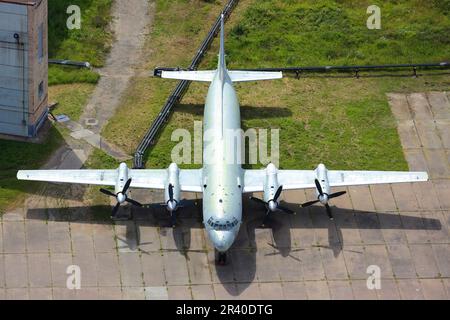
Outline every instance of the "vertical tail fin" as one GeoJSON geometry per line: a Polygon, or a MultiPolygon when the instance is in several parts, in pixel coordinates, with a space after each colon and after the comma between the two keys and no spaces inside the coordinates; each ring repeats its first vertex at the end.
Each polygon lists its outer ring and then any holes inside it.
{"type": "Polygon", "coordinates": [[[269,72],[247,71],[229,71],[226,69],[225,52],[225,31],[224,27],[225,17],[222,12],[220,20],[220,48],[218,66],[218,70],[202,71],[162,71],[161,76],[163,78],[177,79],[191,81],[205,81],[209,82],[213,80],[217,72],[219,73],[219,78],[223,81],[226,73],[229,75],[232,82],[255,81],[262,80],[281,79],[283,76],[281,72],[269,72]]]}
{"type": "Polygon", "coordinates": [[[220,46],[219,59],[218,68],[219,70],[223,70],[226,69],[225,54],[225,46],[224,23],[224,15],[222,12],[221,16],[221,20],[220,25],[221,23],[220,30],[220,46]]]}

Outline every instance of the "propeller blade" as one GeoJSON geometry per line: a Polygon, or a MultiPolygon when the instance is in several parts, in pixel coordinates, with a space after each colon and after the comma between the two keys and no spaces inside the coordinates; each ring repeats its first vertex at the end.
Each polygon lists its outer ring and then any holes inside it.
{"type": "Polygon", "coordinates": [[[332,211],[329,205],[327,204],[325,204],[327,214],[331,221],[332,220],[334,219],[333,216],[332,211]]]}
{"type": "Polygon", "coordinates": [[[108,190],[102,188],[101,190],[100,188],[100,192],[101,192],[106,195],[114,197],[116,197],[116,194],[115,194],[108,190]]]}
{"type": "Polygon", "coordinates": [[[267,203],[262,200],[258,198],[252,197],[250,197],[250,199],[256,202],[266,205],[267,203]]]}
{"type": "Polygon", "coordinates": [[[173,188],[174,188],[172,184],[169,184],[168,189],[169,197],[170,201],[173,201],[173,194],[174,196],[173,188]]]}
{"type": "Polygon", "coordinates": [[[341,192],[337,192],[332,194],[328,196],[328,199],[330,199],[338,197],[343,195],[346,194],[346,191],[339,191],[341,192]]]}
{"type": "Polygon", "coordinates": [[[116,217],[118,211],[120,206],[120,203],[117,203],[113,209],[112,213],[112,217],[116,217]]]}
{"type": "Polygon", "coordinates": [[[314,204],[319,202],[319,200],[316,200],[312,201],[301,204],[301,207],[308,207],[314,204]]]}
{"type": "Polygon", "coordinates": [[[283,189],[283,186],[279,186],[279,187],[276,192],[273,200],[274,200],[276,203],[281,194],[283,189]]]}
{"type": "Polygon", "coordinates": [[[318,179],[315,179],[315,184],[318,191],[320,195],[323,195],[323,191],[320,183],[318,179]]]}
{"type": "Polygon", "coordinates": [[[131,184],[132,180],[130,177],[126,183],[123,189],[122,194],[126,194],[126,193],[128,190],[131,184]]]}
{"type": "Polygon", "coordinates": [[[143,207],[143,205],[137,201],[129,198],[126,199],[127,202],[132,204],[133,205],[137,206],[138,207],[143,207]]]}
{"type": "Polygon", "coordinates": [[[284,212],[284,213],[291,214],[295,215],[296,213],[296,212],[286,207],[282,206],[278,206],[278,209],[284,212]]]}

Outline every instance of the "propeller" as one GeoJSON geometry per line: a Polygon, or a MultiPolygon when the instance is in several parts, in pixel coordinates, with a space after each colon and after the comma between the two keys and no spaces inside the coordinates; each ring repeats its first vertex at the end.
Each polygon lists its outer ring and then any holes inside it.
{"type": "Polygon", "coordinates": [[[342,191],[334,193],[329,195],[323,192],[322,186],[321,185],[318,179],[315,179],[315,184],[319,195],[317,200],[307,202],[302,204],[301,207],[308,207],[319,202],[323,203],[325,206],[327,214],[331,221],[332,219],[333,221],[333,216],[332,211],[328,203],[329,200],[343,195],[346,194],[346,191],[342,191]]]}
{"type": "Polygon", "coordinates": [[[112,192],[108,190],[101,188],[99,191],[108,196],[114,197],[117,199],[117,203],[114,207],[112,211],[112,218],[116,217],[118,211],[121,204],[125,202],[127,202],[135,206],[142,207],[143,205],[137,201],[132,199],[128,198],[127,193],[132,181],[131,177],[126,183],[122,191],[115,194],[112,192]]]}
{"type": "Polygon", "coordinates": [[[266,215],[263,221],[263,227],[266,223],[266,221],[270,212],[276,211],[278,210],[283,212],[287,214],[294,214],[296,213],[292,210],[286,207],[279,205],[278,200],[282,192],[283,188],[283,186],[279,186],[273,198],[273,199],[270,200],[266,202],[264,200],[254,197],[250,197],[250,199],[254,201],[262,204],[266,206],[267,210],[266,215]]]}
{"type": "Polygon", "coordinates": [[[175,187],[174,185],[170,183],[167,187],[168,197],[169,199],[165,202],[159,203],[155,203],[148,206],[147,207],[158,209],[162,207],[166,208],[170,213],[171,215],[171,221],[172,227],[176,227],[176,211],[181,208],[191,207],[192,206],[197,205],[197,201],[192,199],[188,199],[176,200],[174,196],[175,196],[175,190],[174,192],[175,187]]]}

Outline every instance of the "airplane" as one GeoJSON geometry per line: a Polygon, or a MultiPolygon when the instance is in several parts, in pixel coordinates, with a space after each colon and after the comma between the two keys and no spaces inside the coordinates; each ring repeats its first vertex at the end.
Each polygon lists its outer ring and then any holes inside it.
{"type": "MultiPolygon", "coordinates": [[[[317,198],[300,206],[306,207],[319,202],[325,206],[329,219],[334,218],[329,205],[330,200],[344,194],[344,191],[332,193],[330,188],[359,185],[415,182],[428,180],[428,174],[424,172],[370,171],[351,171],[329,170],[322,163],[314,170],[280,170],[271,162],[266,168],[253,170],[243,169],[241,162],[231,163],[226,159],[225,141],[224,130],[241,130],[240,107],[233,83],[238,82],[281,79],[283,75],[279,72],[239,71],[228,70],[225,62],[224,27],[224,17],[222,14],[220,36],[220,49],[217,69],[208,71],[162,71],[161,78],[210,82],[204,110],[204,132],[214,132],[203,143],[203,167],[199,169],[181,169],[174,162],[166,169],[131,169],[123,162],[116,170],[22,170],[17,173],[18,180],[111,186],[115,186],[115,193],[105,189],[99,189],[102,193],[116,198],[117,202],[112,213],[112,218],[116,217],[120,205],[126,202],[136,206],[143,205],[127,196],[130,188],[156,189],[164,190],[165,204],[173,220],[181,203],[181,192],[203,193],[203,223],[209,237],[217,252],[217,263],[226,264],[227,253],[236,238],[242,222],[242,200],[244,195],[257,192],[263,192],[263,198],[250,197],[267,209],[263,226],[269,214],[278,213],[295,214],[295,212],[282,206],[279,200],[283,190],[292,190],[310,188],[315,188],[317,198]]],[[[231,150],[238,156],[237,149],[231,150]]]]}

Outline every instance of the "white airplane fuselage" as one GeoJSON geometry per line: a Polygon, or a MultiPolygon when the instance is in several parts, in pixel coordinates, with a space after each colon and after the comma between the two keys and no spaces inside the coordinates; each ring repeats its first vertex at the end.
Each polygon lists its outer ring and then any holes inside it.
{"type": "Polygon", "coordinates": [[[210,239],[219,252],[225,252],[230,248],[236,237],[242,220],[242,205],[243,171],[240,158],[241,154],[237,149],[240,144],[227,142],[227,135],[232,132],[238,132],[241,128],[240,109],[238,99],[231,80],[226,69],[220,67],[211,83],[206,100],[204,115],[203,173],[203,220],[210,239]]]}

